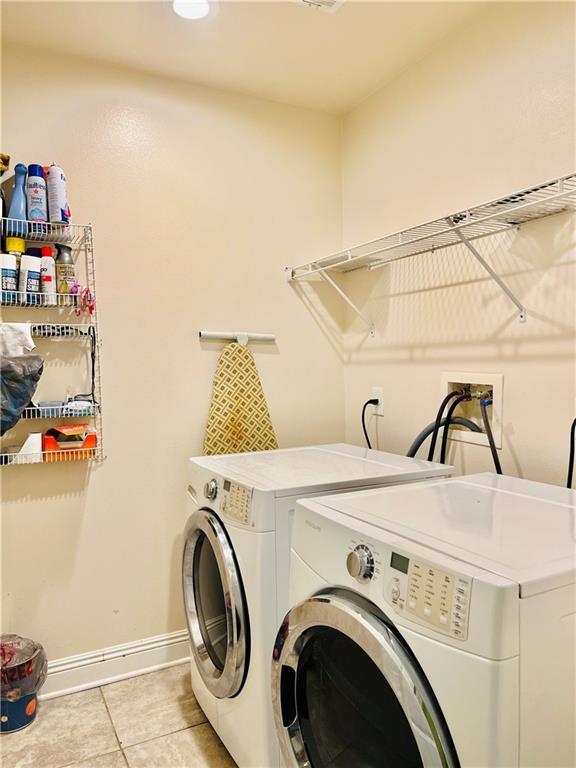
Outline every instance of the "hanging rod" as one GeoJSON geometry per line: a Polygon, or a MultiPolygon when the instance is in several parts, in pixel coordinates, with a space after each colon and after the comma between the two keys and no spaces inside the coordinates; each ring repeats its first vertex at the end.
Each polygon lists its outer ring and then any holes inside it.
{"type": "Polygon", "coordinates": [[[223,340],[234,341],[245,346],[249,341],[271,342],[275,342],[276,338],[275,334],[263,333],[251,333],[243,331],[218,331],[214,332],[208,331],[199,331],[198,333],[200,340],[223,340]]]}

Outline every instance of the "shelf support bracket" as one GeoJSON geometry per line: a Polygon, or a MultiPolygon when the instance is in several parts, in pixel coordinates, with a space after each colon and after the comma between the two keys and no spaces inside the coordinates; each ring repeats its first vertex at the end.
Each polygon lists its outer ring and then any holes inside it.
{"type": "Polygon", "coordinates": [[[520,322],[526,322],[526,311],[524,306],[507,285],[483,257],[472,243],[452,221],[451,219],[445,219],[455,232],[457,236],[484,269],[492,278],[496,282],[500,288],[516,306],[519,311],[519,318],[520,322]]]}
{"type": "Polygon", "coordinates": [[[374,325],[370,319],[364,315],[354,302],[349,297],[325,270],[319,270],[319,273],[325,281],[329,283],[334,289],[352,309],[368,328],[371,337],[375,337],[375,329],[374,325]]]}

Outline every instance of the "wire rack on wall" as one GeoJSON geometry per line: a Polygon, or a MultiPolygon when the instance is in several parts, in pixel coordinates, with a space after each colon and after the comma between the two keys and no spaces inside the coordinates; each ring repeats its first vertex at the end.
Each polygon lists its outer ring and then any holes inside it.
{"type": "Polygon", "coordinates": [[[78,307],[78,296],[73,294],[67,293],[48,294],[38,293],[31,294],[24,291],[5,291],[3,290],[1,294],[1,304],[4,306],[14,306],[32,308],[43,308],[78,307]]]}
{"type": "Polygon", "coordinates": [[[60,243],[78,247],[82,245],[90,226],[59,223],[42,223],[9,218],[1,218],[1,232],[3,237],[19,237],[29,242],[60,243]]]}
{"type": "Polygon", "coordinates": [[[96,415],[99,406],[95,404],[77,406],[73,400],[72,402],[57,406],[31,406],[26,408],[23,412],[21,418],[27,420],[66,419],[73,418],[92,417],[96,415]]]}
{"type": "Polygon", "coordinates": [[[506,231],[531,221],[564,212],[576,210],[576,174],[570,174],[469,209],[349,248],[294,267],[287,267],[286,272],[289,282],[320,277],[332,285],[363,320],[373,328],[370,320],[366,318],[330,276],[331,272],[348,272],[359,269],[377,269],[395,261],[422,254],[433,255],[435,251],[457,245],[465,245],[520,311],[520,319],[525,320],[525,311],[522,304],[480,254],[473,244],[475,240],[506,231]]]}
{"type": "Polygon", "coordinates": [[[47,338],[88,338],[92,336],[96,337],[96,323],[35,323],[31,325],[31,332],[33,336],[47,338]]]}
{"type": "Polygon", "coordinates": [[[21,453],[8,451],[0,454],[0,466],[16,466],[47,463],[56,463],[80,461],[93,460],[99,460],[103,459],[101,446],[96,448],[86,448],[64,449],[56,451],[44,451],[36,453],[21,453]]]}
{"type": "MultiPolygon", "coordinates": [[[[53,406],[30,406],[24,410],[21,419],[26,422],[33,420],[88,420],[89,431],[96,433],[96,446],[69,448],[64,445],[58,450],[44,450],[33,453],[24,453],[21,446],[8,445],[10,432],[3,437],[3,445],[0,449],[0,466],[15,466],[30,464],[99,460],[104,459],[102,429],[100,342],[97,305],[84,322],[61,322],[72,308],[77,314],[81,308],[76,296],[58,293],[55,297],[39,293],[3,292],[1,304],[10,308],[5,311],[19,321],[28,309],[45,309],[47,313],[55,312],[56,321],[43,320],[31,323],[31,334],[37,338],[89,342],[89,353],[91,357],[91,393],[85,397],[91,402],[76,405],[74,400],[53,406]]],[[[68,225],[28,222],[12,219],[1,219],[0,229],[5,236],[23,237],[27,243],[65,243],[72,248],[77,277],[95,296],[95,266],[92,225],[68,225]]],[[[49,360],[44,367],[42,380],[49,375],[49,360]]]]}

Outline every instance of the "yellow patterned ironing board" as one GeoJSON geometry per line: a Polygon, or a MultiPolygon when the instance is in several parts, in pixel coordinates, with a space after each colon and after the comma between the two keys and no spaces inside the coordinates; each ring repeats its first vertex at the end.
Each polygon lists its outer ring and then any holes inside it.
{"type": "Polygon", "coordinates": [[[238,343],[229,343],[224,349],[220,356],[214,378],[214,384],[204,444],[204,455],[211,455],[276,449],[278,445],[260,380],[253,356],[248,348],[238,343]]]}

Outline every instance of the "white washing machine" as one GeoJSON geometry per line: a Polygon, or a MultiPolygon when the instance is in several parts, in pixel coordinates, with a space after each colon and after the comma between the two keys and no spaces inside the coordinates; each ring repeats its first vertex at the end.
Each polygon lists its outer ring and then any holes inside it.
{"type": "Polygon", "coordinates": [[[575,729],[576,493],[566,489],[495,475],[477,476],[298,502],[292,541],[290,596],[293,607],[278,632],[272,665],[272,695],[277,729],[286,765],[310,768],[496,768],[565,768],[576,765],[575,729]]]}
{"type": "Polygon", "coordinates": [[[240,768],[276,768],[280,760],[270,700],[270,661],[277,629],[288,608],[288,583],[291,529],[295,501],[303,496],[324,495],[370,486],[407,483],[450,475],[454,468],[348,445],[330,445],[256,453],[194,458],[189,461],[188,503],[190,516],[185,530],[183,558],[183,590],[192,651],[192,685],[201,707],[240,768]]]}

